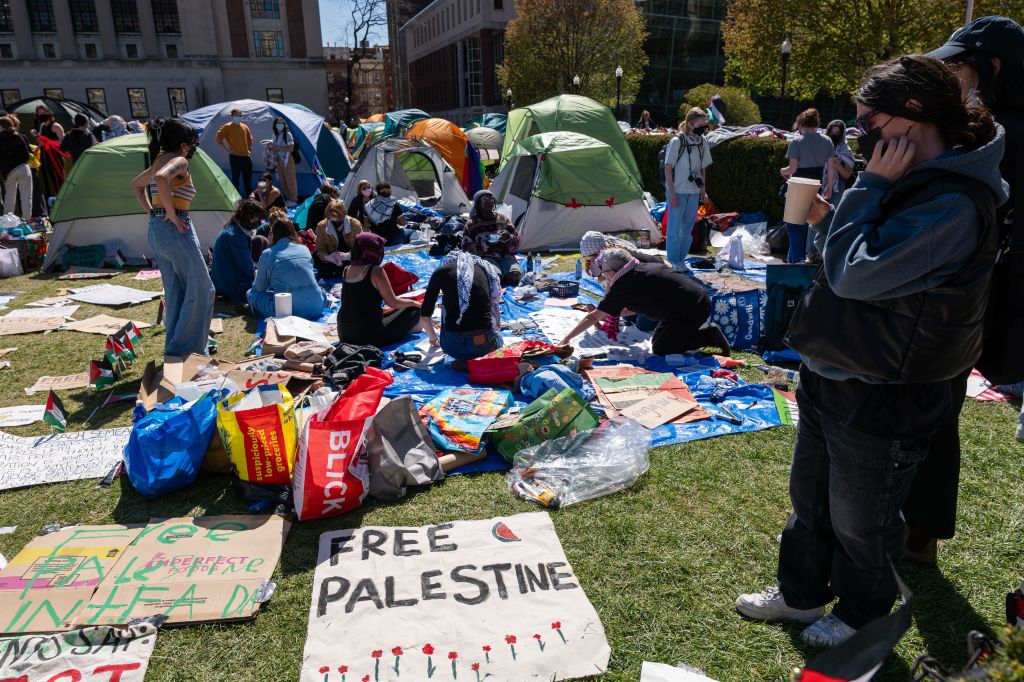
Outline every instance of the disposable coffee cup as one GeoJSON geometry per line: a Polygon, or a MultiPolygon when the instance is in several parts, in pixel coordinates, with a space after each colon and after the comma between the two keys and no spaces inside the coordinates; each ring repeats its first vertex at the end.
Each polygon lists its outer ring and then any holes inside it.
{"type": "Polygon", "coordinates": [[[292,316],[292,295],[289,293],[275,293],[275,318],[282,318],[292,316]]]}
{"type": "Polygon", "coordinates": [[[783,219],[787,223],[799,225],[806,224],[809,211],[813,201],[821,185],[820,181],[806,178],[793,177],[788,180],[788,185],[783,219]]]}

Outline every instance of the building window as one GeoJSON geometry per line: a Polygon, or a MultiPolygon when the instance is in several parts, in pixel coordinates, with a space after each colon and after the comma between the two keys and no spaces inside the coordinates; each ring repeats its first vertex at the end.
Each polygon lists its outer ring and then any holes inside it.
{"type": "Polygon", "coordinates": [[[95,0],[69,0],[69,7],[72,17],[73,26],[76,33],[95,33],[99,32],[98,20],[96,11],[95,0]]]}
{"type": "Polygon", "coordinates": [[[13,26],[12,5],[11,0],[0,0],[0,32],[13,32],[14,28],[13,26]]]}
{"type": "Polygon", "coordinates": [[[378,70],[374,72],[374,77],[373,82],[376,84],[380,84],[381,80],[381,74],[378,70]]]}
{"type": "Polygon", "coordinates": [[[159,34],[180,34],[180,23],[178,11],[177,0],[152,0],[152,6],[154,17],[155,30],[159,34]]]}
{"type": "Polygon", "coordinates": [[[114,19],[115,29],[117,33],[140,33],[140,24],[138,10],[135,0],[111,0],[111,7],[114,19]]]}
{"type": "Polygon", "coordinates": [[[284,102],[283,88],[266,88],[266,101],[273,103],[283,104],[284,102]]]}
{"type": "Polygon", "coordinates": [[[283,42],[283,34],[279,31],[254,31],[253,35],[255,47],[255,56],[260,57],[284,57],[283,42]]]}
{"type": "Polygon", "coordinates": [[[138,45],[131,43],[125,45],[126,57],[132,59],[138,58],[138,45]]]}
{"type": "Polygon", "coordinates": [[[11,44],[6,43],[2,43],[0,46],[0,58],[5,59],[13,59],[13,52],[11,44]]]}
{"type": "Polygon", "coordinates": [[[280,19],[280,0],[250,0],[250,10],[252,18],[257,19],[280,19]]]}
{"type": "Polygon", "coordinates": [[[146,96],[146,92],[144,88],[127,88],[132,117],[136,119],[145,118],[149,118],[148,104],[146,96]]]}
{"type": "Polygon", "coordinates": [[[188,112],[186,92],[185,88],[168,88],[168,94],[172,116],[179,116],[188,112]]]}
{"type": "Polygon", "coordinates": [[[504,4],[503,0],[494,0],[494,9],[500,11],[504,9],[504,4]]]}
{"type": "Polygon", "coordinates": [[[167,44],[165,49],[167,58],[172,59],[178,59],[178,46],[175,44],[167,44]]]}
{"type": "Polygon", "coordinates": [[[43,57],[47,59],[52,59],[56,58],[55,48],[54,44],[50,43],[42,44],[43,57]]]}
{"type": "Polygon", "coordinates": [[[86,59],[95,59],[98,57],[96,44],[92,43],[86,43],[84,46],[84,51],[86,59]]]}
{"type": "Polygon", "coordinates": [[[32,32],[56,32],[56,23],[52,0],[28,0],[28,7],[32,32]]]}
{"type": "Polygon", "coordinates": [[[104,88],[86,88],[86,98],[89,105],[102,113],[106,114],[107,108],[105,93],[104,88]]]}
{"type": "Polygon", "coordinates": [[[482,91],[480,46],[478,38],[469,38],[461,42],[464,69],[463,96],[462,106],[469,107],[480,106],[482,102],[482,91]]]}
{"type": "Polygon", "coordinates": [[[10,106],[17,102],[21,99],[20,90],[16,89],[3,89],[0,93],[2,96],[3,106],[6,107],[10,106]]]}
{"type": "Polygon", "coordinates": [[[62,88],[50,88],[43,90],[44,96],[51,99],[62,100],[64,99],[63,92],[62,88]]]}

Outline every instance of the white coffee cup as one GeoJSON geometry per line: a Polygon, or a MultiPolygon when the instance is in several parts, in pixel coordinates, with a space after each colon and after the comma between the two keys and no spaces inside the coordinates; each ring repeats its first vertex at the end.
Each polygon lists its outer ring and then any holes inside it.
{"type": "Polygon", "coordinates": [[[817,194],[821,184],[819,180],[805,178],[793,177],[788,180],[788,185],[783,220],[787,223],[798,225],[806,224],[809,211],[814,198],[817,194]]]}

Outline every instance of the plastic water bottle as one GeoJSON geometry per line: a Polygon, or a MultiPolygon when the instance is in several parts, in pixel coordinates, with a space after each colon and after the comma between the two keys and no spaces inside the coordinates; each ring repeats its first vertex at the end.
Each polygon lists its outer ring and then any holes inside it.
{"type": "Polygon", "coordinates": [[[529,253],[527,259],[526,268],[527,272],[533,272],[535,268],[535,264],[534,257],[533,253],[529,253]]]}
{"type": "Polygon", "coordinates": [[[132,416],[132,420],[133,424],[136,424],[147,415],[147,411],[142,400],[136,400],[135,406],[133,410],[132,416]]]}
{"type": "Polygon", "coordinates": [[[765,373],[767,382],[771,384],[799,384],[799,371],[787,369],[780,367],[759,365],[758,368],[765,373]]]}
{"type": "Polygon", "coordinates": [[[577,258],[575,262],[575,275],[577,280],[582,281],[583,271],[582,259],[577,258]]]}

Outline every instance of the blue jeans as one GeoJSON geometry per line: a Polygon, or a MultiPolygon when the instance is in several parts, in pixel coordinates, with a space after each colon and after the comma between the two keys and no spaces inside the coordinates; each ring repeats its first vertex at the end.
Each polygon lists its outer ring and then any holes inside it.
{"type": "Polygon", "coordinates": [[[387,242],[385,246],[392,246],[408,244],[414,231],[410,228],[398,227],[397,231],[393,239],[387,242]]]}
{"type": "Polygon", "coordinates": [[[679,203],[678,208],[669,205],[668,210],[666,237],[666,244],[667,258],[673,266],[684,265],[692,243],[692,233],[699,207],[699,194],[675,193],[679,203]]]}
{"type": "Polygon", "coordinates": [[[453,332],[442,327],[439,340],[442,350],[448,355],[457,360],[466,360],[478,358],[503,346],[503,341],[500,335],[492,330],[483,331],[473,334],[464,334],[453,332]]]}
{"type": "Polygon", "coordinates": [[[499,270],[502,285],[508,285],[517,283],[523,274],[522,268],[519,264],[515,255],[493,256],[484,257],[486,261],[492,264],[499,270]],[[515,272],[516,276],[510,277],[515,272]]]}
{"type": "Polygon", "coordinates": [[[789,243],[787,258],[787,263],[801,263],[805,261],[807,253],[807,246],[808,228],[806,224],[802,225],[798,225],[786,223],[787,232],[789,243]]]}
{"type": "Polygon", "coordinates": [[[856,431],[822,413],[799,387],[797,396],[800,418],[790,477],[790,496],[794,511],[782,533],[778,570],[778,583],[788,606],[800,609],[818,608],[839,597],[833,613],[851,627],[859,628],[891,611],[898,591],[889,563],[890,558],[897,566],[902,555],[904,522],[900,513],[919,465],[928,455],[928,439],[895,441],[856,431]]]}
{"type": "Polygon", "coordinates": [[[207,350],[210,322],[212,317],[215,290],[193,226],[186,212],[178,213],[186,221],[188,228],[183,234],[162,214],[150,215],[148,244],[160,270],[166,306],[164,319],[165,333],[165,354],[185,357],[193,353],[205,355],[207,350]]]}

